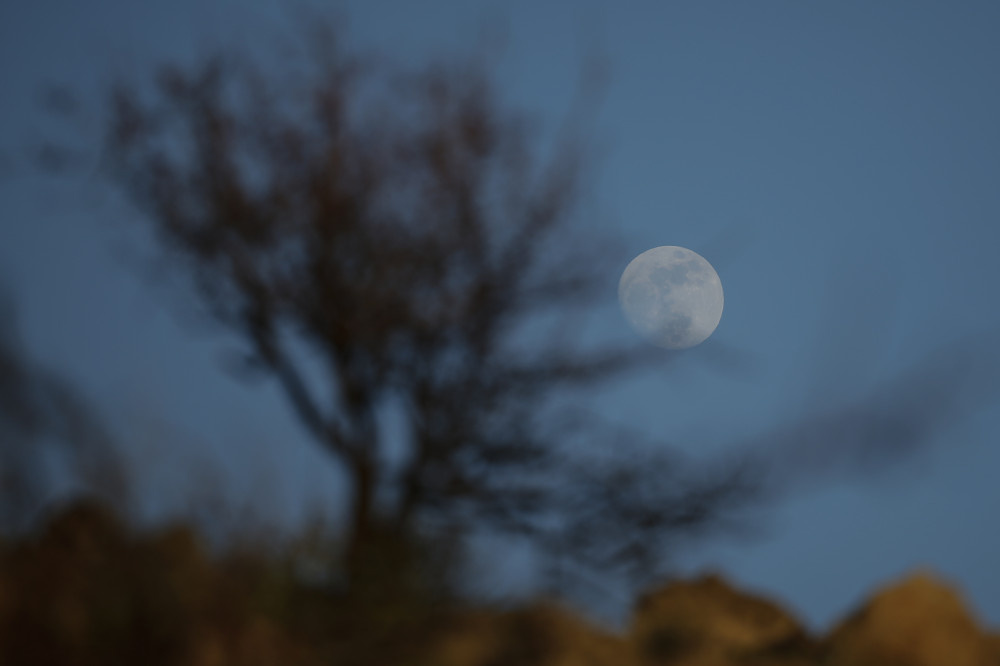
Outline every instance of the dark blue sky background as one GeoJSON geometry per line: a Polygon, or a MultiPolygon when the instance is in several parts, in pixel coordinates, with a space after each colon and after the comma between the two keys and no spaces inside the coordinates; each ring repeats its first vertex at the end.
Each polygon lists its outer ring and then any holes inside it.
{"type": "MultiPolygon", "coordinates": [[[[653,433],[696,454],[779,427],[821,408],[855,401],[939,348],[973,335],[995,337],[998,327],[1000,184],[1000,5],[994,2],[530,2],[362,0],[341,4],[352,44],[404,59],[495,51],[501,87],[511,100],[556,125],[572,103],[583,68],[598,62],[608,78],[594,125],[602,222],[622,236],[631,256],[657,245],[682,245],[701,253],[717,268],[726,293],[726,310],[712,341],[749,360],[745,373],[721,372],[692,351],[665,372],[648,374],[600,399],[613,419],[653,433]]],[[[162,58],[192,59],[222,41],[263,46],[273,34],[295,35],[278,0],[177,0],[162,2],[48,0],[0,7],[0,273],[19,303],[21,336],[37,358],[66,373],[92,396],[142,467],[150,515],[187,500],[173,490],[193,480],[202,485],[201,503],[219,491],[278,516],[298,515],[307,498],[331,497],[334,477],[270,388],[238,385],[218,369],[224,340],[180,323],[166,296],[139,282],[123,257],[121,235],[114,222],[130,213],[94,176],[53,182],[24,167],[24,149],[52,129],[39,110],[38,93],[47,82],[94,90],[115,75],[141,76],[162,58]],[[250,452],[234,462],[228,454],[237,445],[250,452]],[[226,492],[211,482],[224,469],[226,492]]],[[[718,567],[742,583],[784,600],[815,627],[825,627],[876,585],[919,566],[929,566],[960,584],[980,616],[1000,626],[1000,531],[997,526],[1000,416],[992,403],[936,434],[932,448],[881,476],[822,484],[792,495],[768,514],[767,533],[754,542],[708,545],[689,553],[686,568],[718,567]]],[[[99,115],[82,115],[80,137],[100,128],[99,115]]],[[[611,316],[602,325],[615,334],[625,332],[621,317],[611,316]]],[[[983,366],[997,361],[990,345],[983,352],[983,366]]]]}

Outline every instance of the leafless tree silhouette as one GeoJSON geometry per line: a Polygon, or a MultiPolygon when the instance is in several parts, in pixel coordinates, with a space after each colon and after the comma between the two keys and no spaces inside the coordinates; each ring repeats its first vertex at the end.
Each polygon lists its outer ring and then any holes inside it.
{"type": "Polygon", "coordinates": [[[218,58],[190,68],[161,69],[153,87],[121,86],[114,93],[107,157],[113,177],[140,207],[170,256],[190,278],[208,314],[242,341],[242,369],[270,376],[279,383],[301,422],[351,479],[349,570],[372,558],[367,545],[380,533],[403,534],[425,524],[491,528],[527,535],[561,550],[573,540],[577,559],[623,562],[656,547],[659,531],[703,526],[745,488],[740,476],[730,471],[682,484],[634,484],[641,479],[664,478],[644,460],[589,465],[565,457],[565,445],[575,430],[542,419],[546,401],[562,392],[608,380],[653,358],[651,351],[633,347],[584,345],[564,333],[546,337],[528,330],[543,318],[569,316],[607,287],[599,266],[608,264],[606,247],[574,226],[583,182],[578,144],[558,141],[546,152],[524,116],[504,108],[482,68],[435,66],[413,73],[375,68],[327,48],[303,84],[276,84],[245,60],[218,58]],[[400,462],[388,463],[380,413],[389,402],[400,407],[409,448],[400,462]],[[585,549],[590,525],[600,525],[600,541],[623,547],[585,549]]]}
{"type": "Polygon", "coordinates": [[[832,409],[743,444],[742,455],[710,465],[691,466],[670,453],[634,446],[633,435],[599,428],[589,421],[555,422],[546,406],[579,388],[597,385],[661,357],[648,348],[591,345],[542,325],[546,318],[570,318],[608,285],[606,241],[576,226],[586,186],[580,144],[537,134],[526,117],[502,103],[483,68],[435,66],[413,72],[347,56],[326,40],[308,69],[274,73],[239,57],[209,59],[194,66],[162,68],[151,85],[120,85],[113,94],[105,161],[114,180],[140,209],[139,222],[154,230],[165,255],[190,282],[201,308],[241,343],[240,370],[277,381],[302,424],[350,479],[350,520],[345,534],[347,570],[354,579],[375,556],[380,539],[438,525],[525,535],[560,562],[600,571],[629,569],[651,575],[672,538],[723,526],[750,500],[832,466],[831,450],[860,461],[896,457],[914,448],[950,410],[932,397],[965,384],[965,371],[925,374],[857,407],[832,409]],[[621,450],[619,456],[585,456],[573,444],[586,437],[603,439],[603,450],[621,450]],[[390,404],[404,425],[402,441],[388,442],[383,414],[390,404]]]}

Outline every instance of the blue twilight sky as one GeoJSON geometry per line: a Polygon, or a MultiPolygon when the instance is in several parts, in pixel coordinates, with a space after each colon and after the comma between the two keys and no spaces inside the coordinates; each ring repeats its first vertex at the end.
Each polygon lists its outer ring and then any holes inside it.
{"type": "MultiPolygon", "coordinates": [[[[999,331],[997,243],[1000,239],[1000,4],[993,2],[678,2],[360,0],[341,4],[352,44],[406,59],[446,54],[497,52],[499,80],[509,98],[555,124],[571,104],[583,69],[598,62],[608,79],[594,123],[601,219],[623,238],[631,256],[657,245],[684,245],[704,255],[721,274],[727,307],[712,341],[749,360],[743,373],[720,372],[691,351],[667,372],[648,374],[599,398],[608,415],[696,452],[766,433],[821,408],[855,401],[940,346],[999,331]]],[[[168,296],[140,283],[128,265],[131,250],[113,223],[129,211],[94,179],[44,180],[23,167],[24,150],[51,127],[39,111],[38,92],[48,82],[94,90],[115,75],[140,76],[162,58],[191,59],[220,42],[262,43],[293,25],[279,0],[175,0],[159,2],[51,0],[0,4],[0,276],[18,300],[21,336],[35,357],[65,372],[93,398],[138,461],[151,515],[171,501],[211,506],[216,491],[280,516],[297,515],[308,502],[334,493],[335,477],[304,437],[272,388],[240,386],[218,369],[224,340],[178,321],[168,296]],[[184,500],[171,490],[194,480],[202,490],[197,500],[184,500]],[[253,453],[234,461],[225,455],[236,444],[253,453]],[[213,476],[224,467],[226,481],[218,491],[213,476]]],[[[685,568],[715,568],[792,606],[815,628],[826,627],[878,584],[924,565],[959,583],[981,618],[1000,626],[1000,534],[994,512],[1000,507],[1000,419],[994,404],[971,412],[935,437],[934,447],[885,474],[801,489],[766,514],[766,532],[753,542],[708,544],[689,553],[685,568]]],[[[616,315],[603,325],[617,335],[625,326],[616,315]]],[[[99,118],[83,116],[83,134],[99,127],[99,118]]],[[[513,586],[523,569],[514,564],[507,573],[513,586]]],[[[987,345],[983,365],[996,361],[987,345]]]]}

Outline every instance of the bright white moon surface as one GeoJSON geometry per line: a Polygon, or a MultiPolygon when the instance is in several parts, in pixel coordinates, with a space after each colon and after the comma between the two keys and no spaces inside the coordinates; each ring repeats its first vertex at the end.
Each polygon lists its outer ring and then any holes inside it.
{"type": "Polygon", "coordinates": [[[662,246],[645,251],[630,262],[619,281],[618,296],[625,318],[640,335],[655,345],[669,349],[684,349],[698,345],[711,335],[720,322],[724,303],[723,289],[719,276],[709,262],[697,253],[679,246],[662,246]]]}

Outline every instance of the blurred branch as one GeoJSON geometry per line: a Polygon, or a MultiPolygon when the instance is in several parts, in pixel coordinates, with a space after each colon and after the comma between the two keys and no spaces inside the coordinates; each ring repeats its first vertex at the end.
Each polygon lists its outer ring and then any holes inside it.
{"type": "Polygon", "coordinates": [[[877,473],[927,447],[950,426],[994,401],[1000,390],[1000,364],[990,335],[962,340],[940,348],[921,361],[868,394],[840,407],[823,409],[740,445],[741,450],[753,452],[767,466],[769,482],[777,489],[789,489],[804,482],[810,483],[840,476],[877,473]]]}
{"type": "Polygon", "coordinates": [[[17,338],[12,303],[0,292],[0,530],[15,530],[29,527],[38,511],[53,492],[53,480],[50,468],[52,458],[65,461],[76,482],[88,491],[103,497],[114,506],[123,506],[129,492],[126,476],[110,436],[89,405],[64,379],[38,366],[28,359],[17,338]]]}

